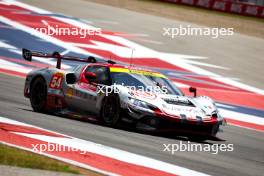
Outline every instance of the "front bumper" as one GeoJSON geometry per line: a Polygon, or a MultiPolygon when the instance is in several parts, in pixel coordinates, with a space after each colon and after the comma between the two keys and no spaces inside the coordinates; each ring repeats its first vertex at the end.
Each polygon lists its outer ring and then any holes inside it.
{"type": "Polygon", "coordinates": [[[177,132],[178,135],[180,131],[181,132],[184,133],[193,134],[215,136],[216,134],[219,130],[219,126],[223,124],[225,121],[224,119],[220,119],[213,117],[209,120],[197,120],[199,119],[191,120],[183,119],[180,117],[168,115],[158,110],[145,110],[141,108],[140,109],[136,108],[133,106],[128,106],[128,115],[137,120],[136,124],[136,128],[142,130],[150,131],[163,132],[177,132]]]}

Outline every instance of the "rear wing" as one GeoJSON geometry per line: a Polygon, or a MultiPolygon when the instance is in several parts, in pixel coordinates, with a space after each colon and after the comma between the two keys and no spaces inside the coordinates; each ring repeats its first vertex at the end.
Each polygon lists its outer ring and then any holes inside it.
{"type": "MultiPolygon", "coordinates": [[[[61,60],[77,61],[79,62],[92,63],[96,63],[97,61],[94,56],[90,56],[87,58],[82,58],[71,56],[64,56],[62,55],[58,52],[53,52],[52,54],[48,53],[44,53],[35,51],[31,51],[23,48],[22,51],[22,55],[24,59],[28,61],[32,61],[32,56],[47,58],[53,58],[57,59],[57,61],[56,68],[60,69],[61,67],[61,60]]],[[[110,61],[113,62],[115,61],[110,61]]]]}

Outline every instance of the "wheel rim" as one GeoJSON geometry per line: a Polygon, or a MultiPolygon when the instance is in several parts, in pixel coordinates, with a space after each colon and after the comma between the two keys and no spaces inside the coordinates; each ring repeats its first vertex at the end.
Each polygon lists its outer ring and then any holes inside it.
{"type": "Polygon", "coordinates": [[[32,94],[32,101],[33,105],[37,107],[41,107],[44,103],[45,97],[45,88],[43,84],[41,83],[37,83],[34,87],[32,94]]]}

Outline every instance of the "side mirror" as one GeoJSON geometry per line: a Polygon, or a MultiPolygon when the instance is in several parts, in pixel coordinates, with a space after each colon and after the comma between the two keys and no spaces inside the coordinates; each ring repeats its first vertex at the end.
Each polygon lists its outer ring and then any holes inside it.
{"type": "Polygon", "coordinates": [[[96,74],[91,72],[86,72],[85,74],[85,78],[90,82],[94,82],[96,79],[96,74]]]}
{"type": "Polygon", "coordinates": [[[77,80],[77,79],[74,73],[70,73],[66,74],[66,83],[69,84],[75,84],[77,80]]]}
{"type": "Polygon", "coordinates": [[[194,97],[198,96],[197,95],[197,89],[194,87],[190,87],[189,90],[189,92],[194,93],[194,97]]]}

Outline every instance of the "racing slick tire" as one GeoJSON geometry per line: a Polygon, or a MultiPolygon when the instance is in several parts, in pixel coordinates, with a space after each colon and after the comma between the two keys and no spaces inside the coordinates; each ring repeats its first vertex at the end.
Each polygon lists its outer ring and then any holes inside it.
{"type": "Polygon", "coordinates": [[[101,111],[101,117],[105,125],[110,126],[116,126],[118,123],[120,119],[121,114],[120,101],[118,95],[114,94],[109,94],[111,95],[105,96],[102,106],[101,111]]]}
{"type": "Polygon", "coordinates": [[[41,77],[37,77],[32,83],[30,90],[30,102],[32,107],[35,112],[44,112],[46,108],[47,102],[47,88],[46,81],[41,77]]]}
{"type": "Polygon", "coordinates": [[[213,125],[210,129],[210,133],[209,133],[206,135],[205,135],[189,136],[188,139],[195,142],[202,142],[212,138],[215,138],[217,133],[218,133],[220,125],[218,124],[213,125]]]}

